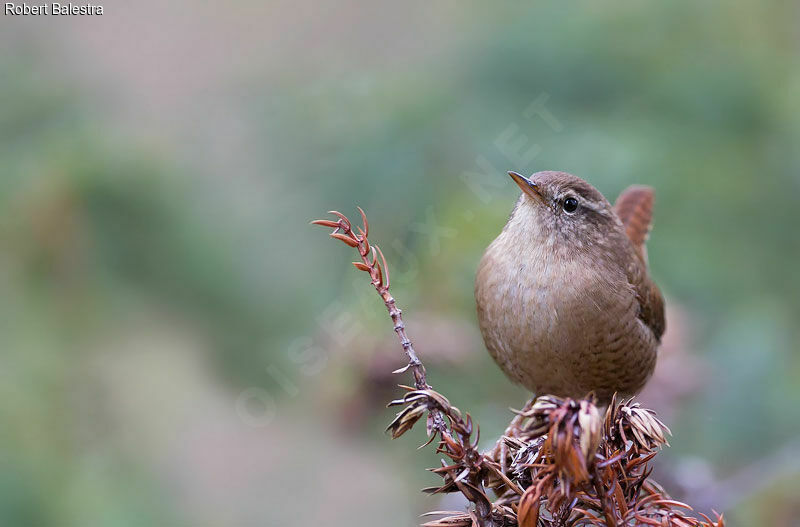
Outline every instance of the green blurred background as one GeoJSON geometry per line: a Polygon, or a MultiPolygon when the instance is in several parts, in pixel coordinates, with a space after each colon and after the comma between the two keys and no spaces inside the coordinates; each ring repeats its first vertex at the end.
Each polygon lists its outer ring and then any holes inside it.
{"type": "Polygon", "coordinates": [[[350,267],[353,254],[307,223],[332,208],[354,216],[360,204],[371,217],[373,241],[382,244],[394,273],[394,290],[433,385],[476,419],[488,445],[527,395],[507,382],[484,352],[475,322],[471,280],[482,251],[500,230],[518,193],[504,171],[565,170],[586,178],[612,199],[628,184],[645,183],[657,188],[656,223],[649,246],[652,271],[669,302],[668,333],[656,377],[641,398],[671,425],[673,446],[661,454],[656,474],[671,493],[706,510],[720,508],[734,525],[800,525],[800,272],[800,153],[800,4],[793,2],[668,2],[481,4],[450,1],[421,3],[169,2],[113,0],[102,17],[0,17],[0,526],[115,526],[415,525],[425,510],[459,507],[457,500],[425,497],[417,491],[437,479],[422,469],[439,463],[432,450],[418,451],[422,428],[392,442],[382,431],[394,412],[383,407],[404,379],[388,374],[404,362],[382,306],[362,274],[350,267]]]}

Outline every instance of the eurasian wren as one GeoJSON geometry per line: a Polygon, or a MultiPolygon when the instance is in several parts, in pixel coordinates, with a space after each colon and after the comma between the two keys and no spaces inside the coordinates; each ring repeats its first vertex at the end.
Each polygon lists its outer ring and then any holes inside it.
{"type": "Polygon", "coordinates": [[[625,189],[613,207],[597,189],[582,179],[563,172],[537,172],[529,178],[510,172],[522,193],[504,229],[487,249],[479,265],[475,286],[479,325],[489,352],[504,372],[512,379],[538,395],[549,394],[579,398],[593,392],[601,402],[608,402],[613,394],[634,395],[642,389],[654,370],[658,346],[665,327],[663,297],[649,276],[645,244],[652,217],[653,191],[649,187],[635,186],[625,189]]]}

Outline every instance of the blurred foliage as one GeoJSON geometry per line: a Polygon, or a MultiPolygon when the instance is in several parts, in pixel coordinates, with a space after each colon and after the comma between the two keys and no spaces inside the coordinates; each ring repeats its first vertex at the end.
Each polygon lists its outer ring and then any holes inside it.
{"type": "MultiPolygon", "coordinates": [[[[680,411],[669,456],[693,455],[708,459],[723,476],[797,436],[800,409],[800,274],[794,269],[799,258],[800,126],[797,6],[791,3],[717,2],[706,3],[583,4],[581,11],[558,5],[475,6],[456,17],[436,13],[453,27],[431,51],[406,60],[402,52],[384,64],[357,56],[295,69],[290,58],[278,77],[253,69],[225,83],[227,110],[246,132],[249,158],[219,174],[210,168],[211,150],[179,136],[160,142],[139,141],[99,108],[72,75],[47,70],[34,54],[0,53],[0,213],[0,293],[3,297],[0,399],[0,525],[117,525],[174,524],[183,513],[163,493],[161,472],[121,442],[114,408],[95,408],[108,394],[95,392],[96,362],[120,334],[136,333],[150,318],[174,325],[203,344],[196,347],[219,382],[234,394],[246,387],[259,386],[288,408],[310,406],[324,415],[328,398],[345,397],[354,381],[346,366],[352,355],[330,355],[324,376],[309,377],[291,350],[299,335],[325,341],[321,320],[331,306],[345,306],[363,335],[387,332],[388,324],[365,284],[355,289],[347,255],[307,226],[307,221],[334,207],[350,213],[358,203],[371,214],[374,240],[381,243],[397,276],[395,292],[407,313],[431,312],[473,323],[472,278],[480,253],[500,229],[516,195],[502,173],[560,168],[588,179],[610,198],[631,182],[657,188],[656,225],[648,248],[653,273],[670,300],[691,313],[694,351],[710,365],[703,389],[680,411]],[[496,146],[497,137],[512,124],[541,150],[529,166],[515,166],[496,146]],[[473,192],[461,176],[466,172],[482,173],[477,157],[482,155],[498,172],[484,175],[489,200],[473,192]],[[563,129],[522,113],[540,95],[563,129]],[[420,232],[429,223],[446,228],[437,241],[420,232]]],[[[456,405],[472,410],[488,436],[501,431],[507,405],[522,405],[523,391],[510,386],[479,347],[466,351],[469,360],[431,367],[431,376],[456,405]],[[477,381],[468,387],[457,380],[466,376],[477,381]]],[[[385,442],[376,432],[390,414],[385,411],[364,426],[364,435],[406,462],[409,474],[432,461],[385,442]]],[[[750,518],[761,508],[787,502],[768,489],[729,512],[734,520],[750,518]]],[[[148,370],[129,372],[147,391],[148,370]]],[[[214,138],[215,121],[202,123],[214,138]]],[[[436,353],[419,341],[420,354],[436,353]]]]}

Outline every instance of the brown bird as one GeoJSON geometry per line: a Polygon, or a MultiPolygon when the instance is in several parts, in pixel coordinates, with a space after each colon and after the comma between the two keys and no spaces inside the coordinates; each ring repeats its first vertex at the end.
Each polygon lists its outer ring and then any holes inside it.
{"type": "Polygon", "coordinates": [[[649,277],[645,244],[650,227],[654,196],[651,188],[636,185],[625,189],[613,207],[597,189],[582,179],[564,172],[544,171],[527,178],[513,172],[508,173],[523,191],[504,229],[487,249],[479,265],[475,286],[479,325],[489,352],[501,368],[510,378],[538,395],[547,394],[578,398],[593,392],[601,402],[608,402],[613,394],[634,395],[642,389],[654,370],[658,346],[665,327],[663,296],[649,277]]]}

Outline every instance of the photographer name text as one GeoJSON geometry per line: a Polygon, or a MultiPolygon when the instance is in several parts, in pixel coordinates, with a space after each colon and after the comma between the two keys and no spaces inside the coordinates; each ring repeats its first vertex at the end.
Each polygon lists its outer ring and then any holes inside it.
{"type": "Polygon", "coordinates": [[[33,5],[26,4],[4,3],[4,15],[19,16],[60,15],[103,15],[104,9],[102,5],[86,4],[60,3],[39,4],[33,5]]]}

